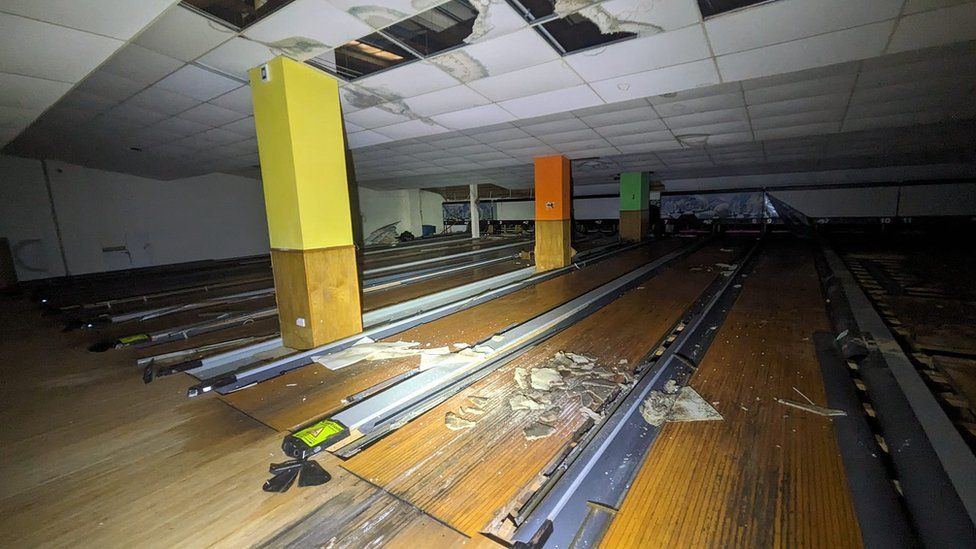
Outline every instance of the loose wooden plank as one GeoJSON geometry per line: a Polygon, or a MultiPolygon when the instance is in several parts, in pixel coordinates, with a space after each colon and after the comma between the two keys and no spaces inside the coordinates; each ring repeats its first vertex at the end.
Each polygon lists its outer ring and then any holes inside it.
{"type": "Polygon", "coordinates": [[[830,418],[787,408],[774,399],[789,398],[796,388],[817,403],[827,402],[811,334],[829,328],[810,251],[777,245],[764,253],[690,384],[724,416],[725,421],[666,424],[656,439],[601,546],[610,547],[859,547],[861,540],[830,418]]]}

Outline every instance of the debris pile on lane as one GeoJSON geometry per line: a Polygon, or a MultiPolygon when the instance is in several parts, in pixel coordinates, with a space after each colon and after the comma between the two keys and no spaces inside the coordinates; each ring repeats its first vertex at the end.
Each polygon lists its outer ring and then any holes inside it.
{"type": "Polygon", "coordinates": [[[706,401],[690,386],[679,387],[673,379],[667,382],[661,391],[652,391],[640,406],[640,413],[648,424],[659,427],[666,422],[710,421],[724,419],[711,404],[706,401]]]}

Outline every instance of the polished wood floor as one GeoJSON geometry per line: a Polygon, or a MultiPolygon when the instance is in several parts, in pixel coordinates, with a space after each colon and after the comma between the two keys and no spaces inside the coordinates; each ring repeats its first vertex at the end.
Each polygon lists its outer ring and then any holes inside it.
{"type": "Polygon", "coordinates": [[[810,250],[775,245],[765,251],[690,384],[725,417],[721,422],[669,423],[660,431],[641,469],[603,541],[603,547],[859,547],[861,539],[833,429],[831,419],[784,406],[774,399],[804,400],[797,390],[822,406],[827,401],[811,335],[829,327],[810,250]]]}
{"type": "Polygon", "coordinates": [[[391,546],[471,547],[470,540],[324,459],[325,466],[335,479],[323,487],[270,495],[260,490],[270,461],[280,461],[281,434],[214,398],[187,400],[184,392],[193,380],[187,375],[173,376],[144,386],[128,352],[96,354],[85,351],[83,333],[61,333],[58,323],[42,316],[28,300],[0,298],[0,380],[0,425],[0,547],[240,547],[266,544],[277,547],[293,540],[300,544],[358,548],[380,539],[391,546]]]}

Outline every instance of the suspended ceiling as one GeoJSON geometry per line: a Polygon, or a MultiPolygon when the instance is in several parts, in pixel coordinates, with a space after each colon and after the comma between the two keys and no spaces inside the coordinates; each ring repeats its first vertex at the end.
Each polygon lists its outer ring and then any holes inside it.
{"type": "MultiPolygon", "coordinates": [[[[577,182],[604,182],[619,168],[648,169],[683,177],[726,171],[760,171],[926,162],[972,161],[976,93],[976,3],[941,0],[778,0],[703,20],[695,0],[607,0],[596,5],[637,37],[569,55],[561,54],[505,1],[483,3],[483,26],[471,44],[349,82],[341,79],[343,108],[359,181],[374,187],[423,187],[481,182],[517,188],[531,182],[531,159],[544,154],[564,154],[576,160],[577,182]]],[[[393,23],[344,0],[296,0],[240,32],[183,6],[175,6],[69,92],[3,152],[58,159],[94,167],[166,179],[216,171],[258,176],[258,157],[246,71],[283,52],[295,55],[296,37],[336,47],[393,23]]],[[[406,18],[430,8],[416,0],[384,0],[381,4],[406,18]]],[[[302,55],[313,61],[330,53],[315,49],[302,55]]]]}

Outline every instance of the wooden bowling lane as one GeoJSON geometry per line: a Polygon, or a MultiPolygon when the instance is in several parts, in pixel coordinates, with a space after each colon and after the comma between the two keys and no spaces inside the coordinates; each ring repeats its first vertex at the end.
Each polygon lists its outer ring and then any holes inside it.
{"type": "Polygon", "coordinates": [[[690,384],[725,417],[723,422],[667,423],[657,437],[619,511],[603,540],[603,547],[857,547],[862,544],[831,419],[789,408],[774,399],[804,401],[797,389],[816,403],[824,406],[826,398],[812,338],[813,332],[830,329],[811,250],[799,243],[773,245],[765,251],[690,384]]]}
{"type": "Polygon", "coordinates": [[[363,307],[364,311],[374,310],[445,290],[508,273],[532,265],[528,261],[513,259],[506,261],[441,276],[417,283],[395,286],[385,289],[363,294],[363,307]]]}
{"type": "MultiPolygon", "coordinates": [[[[689,244],[688,240],[675,238],[653,242],[645,246],[618,254],[599,262],[526,288],[472,308],[411,329],[387,339],[391,341],[416,341],[432,347],[446,346],[461,342],[472,344],[516,323],[523,322],[585,292],[685,245],[689,244]]],[[[342,407],[344,398],[416,367],[420,359],[413,358],[363,362],[335,371],[313,364],[220,398],[262,422],[279,430],[293,429],[313,419],[321,417],[342,407]]]]}
{"type": "MultiPolygon", "coordinates": [[[[590,316],[550,338],[347,461],[343,466],[467,535],[475,536],[564,450],[587,419],[582,410],[582,398],[571,389],[550,392],[551,404],[534,411],[513,411],[509,399],[523,392],[514,381],[515,368],[547,366],[556,352],[565,351],[596,357],[599,371],[630,371],[657,343],[718,274],[715,263],[731,263],[738,254],[720,249],[731,245],[714,243],[683,259],[590,316]],[[556,418],[543,420],[555,430],[547,437],[528,441],[524,431],[555,409],[556,418]],[[445,427],[445,417],[452,412],[476,423],[469,429],[454,431],[445,427]],[[471,396],[487,398],[483,416],[462,411],[472,405],[471,396]]],[[[619,376],[607,379],[611,388],[626,378],[619,376]]]]}

